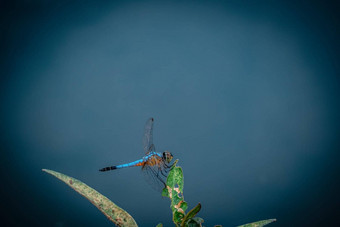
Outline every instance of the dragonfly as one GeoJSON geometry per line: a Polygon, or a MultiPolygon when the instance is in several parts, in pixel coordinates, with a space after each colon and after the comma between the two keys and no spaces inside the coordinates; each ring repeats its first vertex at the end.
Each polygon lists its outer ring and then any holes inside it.
{"type": "Polygon", "coordinates": [[[106,167],[99,170],[103,172],[118,169],[141,166],[142,167],[142,171],[153,188],[159,191],[163,189],[166,185],[166,178],[171,167],[170,163],[173,158],[173,156],[170,152],[166,151],[159,153],[155,151],[155,147],[153,143],[153,130],[154,118],[149,118],[146,123],[145,126],[143,138],[143,146],[145,154],[142,158],[135,161],[129,163],[106,167]]]}

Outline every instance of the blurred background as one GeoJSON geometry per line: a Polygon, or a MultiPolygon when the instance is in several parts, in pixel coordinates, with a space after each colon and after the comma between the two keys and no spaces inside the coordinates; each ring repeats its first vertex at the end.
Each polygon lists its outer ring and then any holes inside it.
{"type": "Polygon", "coordinates": [[[104,167],[133,161],[143,156],[142,139],[144,124],[149,117],[155,117],[154,140],[157,151],[170,150],[183,169],[185,180],[184,195],[190,209],[201,201],[202,209],[198,216],[205,220],[205,226],[215,225],[234,226],[263,219],[274,218],[279,220],[270,226],[312,226],[339,225],[339,121],[339,8],[336,2],[256,1],[57,1],[1,1],[0,6],[0,68],[0,121],[1,221],[4,226],[110,226],[110,222],[90,203],[67,186],[40,169],[47,168],[75,177],[102,193],[131,214],[140,226],[156,226],[160,221],[167,226],[172,226],[169,200],[153,190],[143,178],[139,167],[102,173],[97,170],[104,167]]]}

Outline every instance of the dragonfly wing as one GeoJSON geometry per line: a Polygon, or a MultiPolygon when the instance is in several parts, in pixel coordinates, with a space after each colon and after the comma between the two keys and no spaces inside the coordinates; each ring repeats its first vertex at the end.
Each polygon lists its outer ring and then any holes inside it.
{"type": "Polygon", "coordinates": [[[146,180],[151,186],[153,189],[159,192],[161,192],[166,185],[166,180],[168,171],[163,165],[157,166],[158,165],[153,166],[147,165],[147,164],[143,166],[142,171],[144,176],[146,180]]]}
{"type": "MultiPolygon", "coordinates": [[[[153,188],[158,191],[162,191],[166,184],[165,184],[169,168],[164,162],[163,159],[156,154],[149,156],[147,156],[148,158],[143,165],[142,170],[144,174],[146,180],[152,187],[153,188]]],[[[152,154],[152,152],[155,152],[155,147],[153,143],[153,124],[154,120],[153,118],[149,118],[147,122],[146,122],[143,139],[143,144],[144,152],[148,155],[152,154]]]]}
{"type": "Polygon", "coordinates": [[[154,119],[150,117],[146,123],[144,131],[143,140],[143,144],[144,152],[146,153],[150,152],[149,151],[150,146],[153,144],[153,125],[154,119]]]}

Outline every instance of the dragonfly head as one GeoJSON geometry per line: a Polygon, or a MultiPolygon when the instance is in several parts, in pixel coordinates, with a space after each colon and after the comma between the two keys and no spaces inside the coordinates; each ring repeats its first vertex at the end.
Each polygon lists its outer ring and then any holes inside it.
{"type": "Polygon", "coordinates": [[[164,152],[163,153],[163,159],[168,163],[170,163],[173,158],[173,156],[170,152],[166,151],[164,152]]]}

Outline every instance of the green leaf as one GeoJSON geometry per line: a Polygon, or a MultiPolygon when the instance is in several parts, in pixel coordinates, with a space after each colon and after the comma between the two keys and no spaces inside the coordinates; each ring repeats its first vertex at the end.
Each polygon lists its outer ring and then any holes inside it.
{"type": "Polygon", "coordinates": [[[239,227],[261,227],[265,225],[269,224],[276,221],[276,219],[266,219],[268,220],[263,220],[255,222],[242,225],[238,226],[239,227]]]}
{"type": "Polygon", "coordinates": [[[203,219],[198,217],[193,217],[195,218],[190,219],[187,225],[185,226],[192,227],[202,227],[202,223],[205,221],[203,219]]]}
{"type": "Polygon", "coordinates": [[[172,166],[172,167],[168,175],[165,189],[163,189],[162,195],[170,198],[171,202],[170,206],[173,213],[173,222],[174,222],[176,226],[180,226],[185,215],[185,211],[188,207],[186,202],[184,201],[183,192],[184,183],[183,172],[181,167],[176,166],[176,165],[178,161],[177,159],[172,166]]]}
{"type": "Polygon", "coordinates": [[[106,197],[101,194],[84,183],[76,179],[55,171],[44,169],[42,170],[54,176],[68,185],[77,192],[86,198],[104,214],[107,218],[113,222],[118,226],[137,226],[135,221],[130,214],[115,204],[106,197]]]}
{"type": "Polygon", "coordinates": [[[168,176],[167,181],[167,185],[171,187],[171,188],[178,187],[178,188],[182,193],[183,191],[184,184],[183,173],[182,168],[176,166],[172,168],[168,176]]]}
{"type": "Polygon", "coordinates": [[[185,211],[188,207],[187,202],[186,203],[185,201],[181,203],[180,208],[181,208],[185,211]]]}
{"type": "Polygon", "coordinates": [[[163,227],[163,225],[164,224],[160,223],[155,227],[163,227]]]}
{"type": "Polygon", "coordinates": [[[162,196],[165,197],[169,197],[169,193],[167,187],[165,187],[162,191],[162,196]]]}
{"type": "Polygon", "coordinates": [[[196,206],[186,214],[182,221],[181,226],[182,227],[186,226],[187,222],[191,221],[189,220],[191,219],[199,212],[201,208],[201,204],[199,202],[197,206],[196,206]]]}

